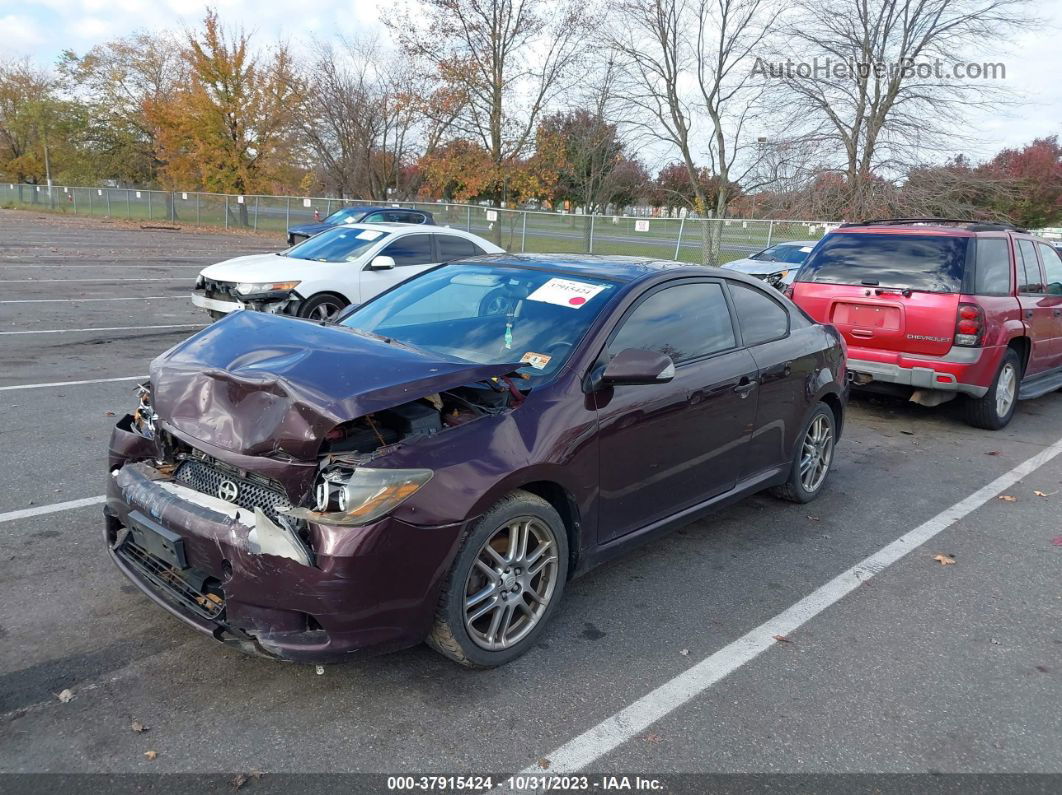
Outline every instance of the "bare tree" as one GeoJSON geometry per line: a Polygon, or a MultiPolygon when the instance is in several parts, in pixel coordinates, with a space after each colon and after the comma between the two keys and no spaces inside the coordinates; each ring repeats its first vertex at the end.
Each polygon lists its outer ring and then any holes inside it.
{"type": "Polygon", "coordinates": [[[448,135],[477,142],[489,153],[495,172],[492,192],[494,204],[501,204],[506,193],[504,166],[527,154],[533,144],[537,120],[559,95],[581,76],[575,66],[585,52],[582,44],[589,18],[585,3],[574,0],[426,0],[392,17],[386,22],[407,54],[428,64],[434,71],[447,101],[443,104],[448,135]]]}
{"type": "MultiPolygon", "coordinates": [[[[781,89],[795,127],[804,124],[803,137],[820,145],[824,153],[838,152],[835,166],[844,177],[847,195],[843,212],[847,217],[860,217],[881,200],[876,174],[901,174],[934,151],[952,150],[970,112],[1005,98],[999,83],[965,78],[953,72],[953,65],[968,60],[986,42],[1000,39],[1026,18],[1023,0],[798,0],[785,39],[789,46],[786,63],[756,64],[754,70],[781,89]]],[[[998,75],[998,64],[976,70],[998,75]]]]}
{"type": "MultiPolygon", "coordinates": [[[[776,14],[770,0],[622,0],[611,36],[611,45],[626,68],[625,92],[643,133],[676,148],[686,168],[695,196],[694,209],[703,216],[723,216],[732,197],[728,186],[752,175],[759,152],[746,130],[757,114],[764,85],[753,79],[748,60],[764,43],[776,14]],[[696,163],[700,154],[706,155],[720,186],[713,196],[707,195],[696,163]]],[[[705,263],[717,261],[721,231],[720,224],[703,223],[705,263]]]]}

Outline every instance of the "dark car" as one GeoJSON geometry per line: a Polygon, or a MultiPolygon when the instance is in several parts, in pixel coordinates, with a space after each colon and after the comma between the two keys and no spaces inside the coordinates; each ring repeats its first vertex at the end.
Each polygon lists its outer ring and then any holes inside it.
{"type": "Polygon", "coordinates": [[[346,223],[404,223],[433,225],[435,221],[432,212],[394,207],[368,206],[348,206],[336,211],[319,221],[291,226],[287,231],[287,243],[292,246],[331,227],[346,223]]]}
{"type": "Polygon", "coordinates": [[[772,487],[783,498],[805,503],[823,490],[843,422],[846,395],[843,340],[832,327],[816,324],[784,297],[758,280],[731,271],[630,258],[493,255],[442,265],[383,293],[330,325],[253,312],[235,312],[156,358],[136,412],[119,421],[111,439],[105,541],[117,566],[155,601],[205,634],[249,650],[288,660],[323,662],[424,642],[458,663],[480,668],[505,663],[534,645],[572,575],[742,496],[772,487]]]}

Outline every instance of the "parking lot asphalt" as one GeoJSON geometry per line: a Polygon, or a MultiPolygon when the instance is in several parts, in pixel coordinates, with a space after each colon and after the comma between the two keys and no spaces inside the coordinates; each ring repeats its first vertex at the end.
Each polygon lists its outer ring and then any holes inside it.
{"type": "Polygon", "coordinates": [[[995,433],[968,428],[949,404],[935,410],[871,397],[853,399],[832,477],[821,499],[802,507],[759,494],[575,580],[538,648],[507,667],[484,672],[463,670],[423,647],[323,669],[250,658],[197,634],[149,602],[111,565],[104,548],[99,504],[5,520],[5,516],[101,495],[110,425],[132,406],[134,380],[159,353],[207,321],[186,297],[197,270],[218,259],[281,247],[269,237],[142,229],[132,226],[0,210],[0,584],[0,772],[386,772],[467,773],[549,769],[551,756],[587,759],[586,769],[601,772],[1062,772],[1062,588],[1059,573],[1062,562],[1062,455],[1061,395],[1021,404],[1010,427],[995,433]],[[889,565],[868,570],[868,579],[711,684],[697,687],[644,727],[601,743],[594,730],[714,655],[724,657],[745,637],[855,565],[929,521],[939,532],[889,565]],[[1046,450],[1042,463],[996,492],[983,487],[1046,450]]]}

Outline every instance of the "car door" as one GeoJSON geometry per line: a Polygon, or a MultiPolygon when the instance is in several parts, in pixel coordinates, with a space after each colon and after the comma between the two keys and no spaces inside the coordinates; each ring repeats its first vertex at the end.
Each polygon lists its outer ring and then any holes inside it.
{"type": "Polygon", "coordinates": [[[485,252],[472,241],[457,235],[447,234],[436,234],[435,238],[438,251],[439,262],[448,262],[466,257],[476,256],[485,252]]]}
{"type": "Polygon", "coordinates": [[[1057,316],[1058,300],[1048,295],[1045,282],[1036,253],[1034,240],[1015,237],[1014,242],[1018,284],[1018,299],[1021,306],[1022,315],[1031,343],[1030,353],[1025,375],[1036,375],[1053,368],[1057,316]]]}
{"type": "Polygon", "coordinates": [[[401,235],[393,239],[373,256],[362,271],[359,287],[360,302],[364,302],[395,285],[438,263],[432,235],[427,233],[401,235]],[[390,269],[373,269],[371,260],[379,256],[388,256],[394,260],[395,267],[390,269]]]}
{"type": "Polygon", "coordinates": [[[1039,252],[1044,274],[1046,297],[1042,300],[1051,307],[1051,319],[1050,368],[1062,367],[1062,259],[1057,250],[1046,244],[1037,242],[1036,247],[1039,252]]]}
{"type": "Polygon", "coordinates": [[[669,355],[675,363],[675,378],[668,384],[604,386],[593,394],[599,425],[600,473],[598,542],[605,543],[732,489],[744,464],[745,450],[755,416],[757,398],[755,387],[756,365],[748,351],[740,346],[720,279],[673,281],[647,291],[625,314],[611,334],[597,366],[627,348],[654,350],[669,355]]]}
{"type": "Polygon", "coordinates": [[[728,286],[743,344],[749,351],[757,366],[758,396],[756,417],[748,448],[743,475],[753,475],[790,462],[793,448],[809,407],[809,382],[818,368],[817,354],[821,346],[809,340],[809,335],[820,335],[821,331],[803,317],[790,311],[767,290],[730,280],[728,286]]]}

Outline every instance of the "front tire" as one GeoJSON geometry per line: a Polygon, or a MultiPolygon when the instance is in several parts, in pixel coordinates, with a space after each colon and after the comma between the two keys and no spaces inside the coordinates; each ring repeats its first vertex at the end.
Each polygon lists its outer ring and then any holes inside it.
{"type": "Polygon", "coordinates": [[[309,298],[299,307],[297,316],[319,322],[331,322],[348,306],[348,302],[340,296],[332,293],[319,293],[309,298]]]}
{"type": "Polygon", "coordinates": [[[544,498],[518,490],[503,499],[478,520],[466,537],[440,596],[434,625],[427,639],[428,645],[453,661],[470,668],[490,668],[510,662],[532,648],[562,599],[568,568],[568,546],[565,525],[556,510],[544,498]]]}
{"type": "Polygon", "coordinates": [[[804,427],[798,441],[787,481],[773,490],[774,495],[788,501],[804,504],[814,500],[822,491],[832,467],[836,437],[836,419],[831,409],[820,402],[804,427]]]}
{"type": "Polygon", "coordinates": [[[1009,424],[1015,412],[1021,373],[1021,363],[1017,352],[1012,348],[1008,348],[991,387],[981,398],[967,397],[963,404],[963,412],[966,422],[975,427],[990,430],[999,430],[1009,424]]]}

